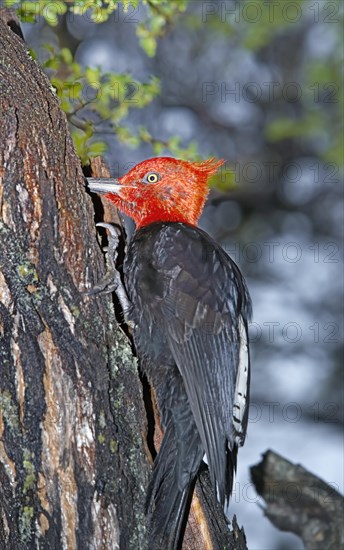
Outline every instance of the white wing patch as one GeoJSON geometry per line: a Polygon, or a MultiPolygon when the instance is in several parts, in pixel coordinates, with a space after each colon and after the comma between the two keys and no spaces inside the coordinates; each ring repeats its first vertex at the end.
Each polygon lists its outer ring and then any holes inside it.
{"type": "Polygon", "coordinates": [[[233,420],[236,433],[235,440],[238,446],[243,444],[243,421],[247,403],[247,391],[249,368],[249,360],[247,336],[245,326],[241,316],[240,315],[239,324],[239,335],[240,341],[238,369],[235,388],[233,410],[233,420]]]}

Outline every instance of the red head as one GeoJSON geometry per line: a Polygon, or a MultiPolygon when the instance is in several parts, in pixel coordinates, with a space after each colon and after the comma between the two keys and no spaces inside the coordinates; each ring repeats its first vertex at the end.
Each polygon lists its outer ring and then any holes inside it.
{"type": "Polygon", "coordinates": [[[168,157],[150,158],[138,164],[118,180],[111,180],[115,183],[102,183],[101,179],[92,184],[92,179],[89,184],[91,191],[105,193],[105,197],[112,201],[120,210],[129,216],[135,221],[137,229],[157,221],[177,221],[192,224],[196,224],[202,212],[208,192],[208,179],[217,172],[218,168],[223,164],[223,160],[217,161],[213,158],[202,162],[189,162],[168,157]]]}

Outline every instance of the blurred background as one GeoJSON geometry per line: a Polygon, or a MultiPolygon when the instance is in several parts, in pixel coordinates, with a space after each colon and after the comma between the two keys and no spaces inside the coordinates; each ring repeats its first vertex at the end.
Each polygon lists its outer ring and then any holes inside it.
{"type": "Polygon", "coordinates": [[[250,550],[303,549],[301,541],[291,534],[278,532],[264,516],[263,506],[250,481],[249,466],[260,462],[261,454],[269,448],[312,471],[343,493],[343,250],[343,110],[342,39],[343,3],[339,1],[198,1],[126,3],[126,12],[121,4],[104,22],[96,24],[90,9],[79,15],[68,11],[55,18],[53,27],[45,18],[22,25],[26,40],[57,85],[69,84],[58,90],[71,124],[76,143],[87,154],[103,153],[115,177],[122,174],[138,162],[155,155],[173,155],[188,158],[215,156],[228,161],[213,185],[200,225],[224,246],[245,274],[254,305],[254,318],[250,327],[252,358],[252,385],[248,440],[239,454],[238,474],[228,514],[237,513],[238,523],[244,525],[250,550]],[[113,73],[112,98],[108,105],[115,117],[97,108],[107,97],[109,80],[102,80],[104,73],[113,73]],[[75,81],[83,83],[76,97],[71,95],[75,81]]]}

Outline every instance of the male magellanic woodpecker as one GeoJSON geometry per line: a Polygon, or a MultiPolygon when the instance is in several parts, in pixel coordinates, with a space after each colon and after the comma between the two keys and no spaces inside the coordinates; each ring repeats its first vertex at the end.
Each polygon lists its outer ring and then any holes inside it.
{"type": "Polygon", "coordinates": [[[125,316],[133,322],[135,343],[142,367],[155,391],[164,433],[162,444],[155,461],[148,494],[148,508],[152,515],[148,549],[175,549],[179,547],[191,490],[205,454],[216,495],[222,505],[226,505],[231,494],[238,447],[244,443],[247,428],[250,372],[247,326],[251,313],[251,303],[245,282],[236,264],[212,238],[197,226],[208,192],[208,180],[224,162],[212,158],[203,162],[188,162],[167,157],[149,159],[137,165],[118,180],[88,180],[91,191],[101,193],[136,222],[136,230],[129,244],[123,268],[125,285],[130,304],[125,316]]]}

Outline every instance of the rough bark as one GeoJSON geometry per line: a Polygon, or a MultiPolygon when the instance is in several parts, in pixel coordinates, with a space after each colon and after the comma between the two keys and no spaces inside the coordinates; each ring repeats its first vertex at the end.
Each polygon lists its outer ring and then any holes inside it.
{"type": "MultiPolygon", "coordinates": [[[[214,497],[214,491],[212,486],[208,469],[204,468],[200,474],[196,484],[196,496],[203,514],[195,515],[198,525],[204,524],[203,532],[209,533],[204,538],[205,542],[209,542],[209,546],[205,545],[193,547],[196,549],[205,548],[227,550],[247,550],[246,538],[244,528],[238,526],[235,514],[229,525],[224,516],[222,509],[219,503],[214,497]],[[200,518],[204,516],[204,521],[200,518]]],[[[198,506],[193,500],[191,511],[193,513],[193,508],[198,506]]]]}
{"type": "Polygon", "coordinates": [[[84,178],[70,138],[66,121],[50,83],[29,55],[22,41],[0,20],[0,98],[1,110],[0,135],[0,369],[0,547],[8,549],[47,548],[144,548],[146,520],[143,509],[149,466],[144,447],[145,417],[141,386],[129,341],[117,326],[110,296],[86,298],[81,293],[100,278],[104,269],[104,259],[96,238],[91,200],[85,191],[84,178]]]}
{"type": "Polygon", "coordinates": [[[278,529],[285,531],[290,531],[301,537],[307,550],[337,550],[344,547],[344,530],[343,523],[344,501],[342,496],[332,487],[305,469],[300,465],[292,463],[272,451],[267,451],[263,456],[263,461],[251,468],[251,475],[257,491],[264,499],[266,503],[265,514],[278,529]]]}

